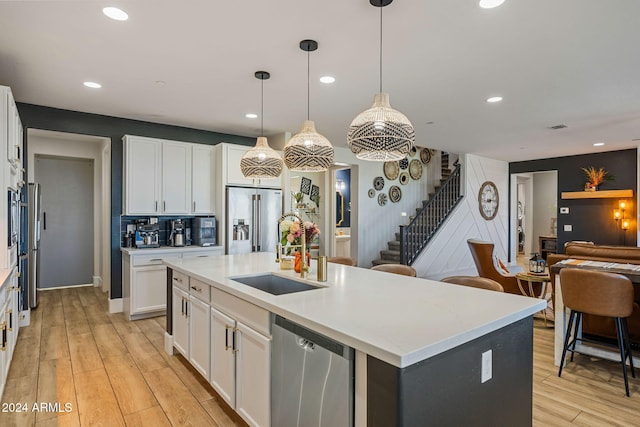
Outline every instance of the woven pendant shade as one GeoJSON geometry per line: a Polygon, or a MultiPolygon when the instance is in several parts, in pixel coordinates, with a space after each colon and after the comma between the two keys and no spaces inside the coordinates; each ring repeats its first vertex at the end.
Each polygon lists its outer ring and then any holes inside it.
{"type": "Polygon", "coordinates": [[[405,115],[390,106],[388,94],[384,93],[377,93],[374,98],[373,106],[360,114],[353,120],[349,128],[347,138],[351,151],[360,159],[372,161],[384,161],[401,160],[408,155],[415,142],[415,132],[412,125],[405,115]]]}
{"type": "Polygon", "coordinates": [[[289,140],[284,148],[284,161],[287,167],[293,171],[314,172],[327,170],[333,164],[334,156],[334,149],[328,139],[316,131],[314,122],[310,120],[304,120],[301,131],[289,140]]]}
{"type": "Polygon", "coordinates": [[[242,156],[240,164],[241,170],[245,178],[254,179],[272,179],[277,178],[281,175],[283,168],[283,161],[276,151],[272,149],[269,145],[266,137],[258,137],[256,144],[253,148],[249,150],[242,156]]]}

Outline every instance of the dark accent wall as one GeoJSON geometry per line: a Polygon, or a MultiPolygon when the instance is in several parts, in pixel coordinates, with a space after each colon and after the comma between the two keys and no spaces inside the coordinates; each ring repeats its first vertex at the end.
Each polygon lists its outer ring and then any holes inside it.
{"type": "Polygon", "coordinates": [[[558,252],[564,253],[564,242],[575,240],[593,241],[597,244],[637,246],[636,202],[637,198],[637,172],[638,154],[636,149],[624,150],[510,163],[509,168],[510,174],[543,171],[558,170],[558,205],[557,220],[558,252]],[[590,166],[601,167],[615,176],[615,180],[602,184],[599,190],[632,189],[634,196],[629,200],[631,207],[624,217],[632,218],[631,227],[625,232],[621,231],[613,219],[613,211],[618,205],[619,199],[561,199],[561,192],[583,191],[586,180],[582,169],[590,166]],[[569,207],[569,214],[559,214],[560,207],[569,207]],[[572,225],[573,231],[564,231],[564,226],[568,224],[572,225]]]}
{"type": "Polygon", "coordinates": [[[121,241],[120,224],[120,216],[122,212],[123,146],[122,137],[126,134],[213,145],[223,142],[245,145],[254,145],[254,138],[161,124],[66,110],[29,104],[17,103],[18,109],[25,131],[30,128],[104,137],[110,138],[112,159],[111,170],[111,299],[122,298],[121,267],[121,254],[119,249],[121,241]]]}

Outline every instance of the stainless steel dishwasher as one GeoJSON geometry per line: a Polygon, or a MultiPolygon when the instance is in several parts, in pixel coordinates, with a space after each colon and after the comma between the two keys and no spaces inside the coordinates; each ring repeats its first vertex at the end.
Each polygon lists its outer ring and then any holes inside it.
{"type": "Polygon", "coordinates": [[[353,349],[279,316],[275,316],[272,332],[272,413],[271,426],[290,427],[353,426],[354,376],[354,353],[353,349]]]}

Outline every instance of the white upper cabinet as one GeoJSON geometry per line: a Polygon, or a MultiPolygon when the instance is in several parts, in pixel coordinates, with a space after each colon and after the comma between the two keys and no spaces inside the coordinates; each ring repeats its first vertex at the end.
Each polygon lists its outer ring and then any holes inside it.
{"type": "Polygon", "coordinates": [[[161,197],[160,188],[160,173],[162,149],[161,141],[149,138],[130,136],[126,135],[124,139],[124,146],[123,209],[125,214],[133,215],[140,214],[160,214],[159,202],[161,197]]]}
{"type": "MultiPolygon", "coordinates": [[[[223,167],[226,172],[225,181],[225,185],[254,186],[254,180],[245,178],[242,173],[240,167],[241,159],[245,152],[253,147],[230,144],[221,144],[223,153],[223,167]]],[[[274,179],[264,179],[257,183],[259,187],[274,188],[282,188],[282,174],[281,177],[274,179]]]]}
{"type": "Polygon", "coordinates": [[[191,209],[193,214],[203,215],[204,214],[215,214],[214,203],[215,198],[214,175],[214,169],[215,153],[214,146],[203,145],[199,144],[192,144],[192,178],[191,182],[192,188],[192,202],[191,209]]]}
{"type": "Polygon", "coordinates": [[[127,135],[124,137],[123,196],[123,214],[128,215],[209,215],[215,213],[215,191],[214,168],[215,151],[213,146],[127,135]]]}
{"type": "Polygon", "coordinates": [[[162,200],[161,213],[170,215],[179,214],[189,214],[191,206],[191,144],[176,142],[162,141],[162,167],[161,171],[162,179],[161,187],[162,195],[162,200]]]}

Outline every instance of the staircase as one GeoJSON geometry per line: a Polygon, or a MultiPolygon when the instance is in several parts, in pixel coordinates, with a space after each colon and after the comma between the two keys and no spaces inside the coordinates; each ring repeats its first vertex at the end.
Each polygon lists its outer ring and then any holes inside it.
{"type": "Polygon", "coordinates": [[[395,240],[387,242],[388,249],[380,251],[380,258],[373,260],[372,265],[387,264],[400,264],[411,265],[452,211],[461,199],[460,186],[460,166],[456,161],[453,172],[449,167],[449,153],[441,152],[441,175],[440,184],[434,188],[434,192],[429,194],[428,200],[423,200],[420,207],[416,208],[416,214],[410,217],[410,223],[406,225],[401,225],[399,232],[395,232],[395,240]]]}

